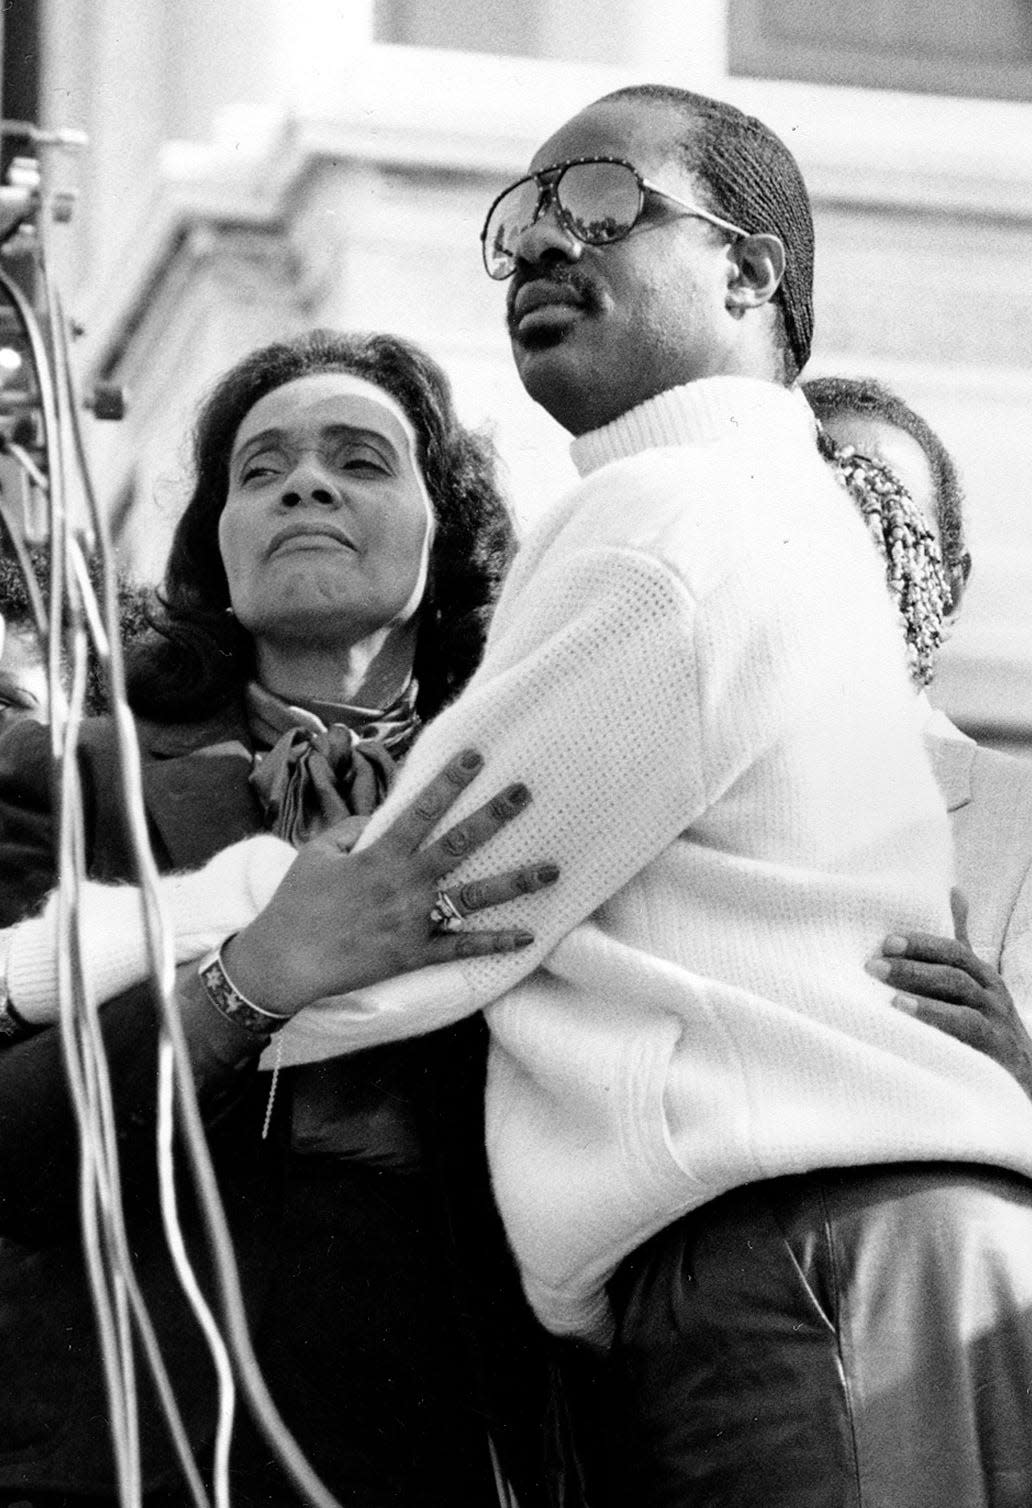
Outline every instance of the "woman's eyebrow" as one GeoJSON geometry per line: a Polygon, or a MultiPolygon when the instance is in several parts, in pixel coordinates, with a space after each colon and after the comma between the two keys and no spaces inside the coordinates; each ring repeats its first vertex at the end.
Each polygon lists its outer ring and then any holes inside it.
{"type": "MultiPolygon", "coordinates": [[[[380,447],[395,461],[399,461],[399,451],[391,439],[380,431],[344,423],[331,423],[322,427],[319,433],[320,440],[353,440],[362,443],[370,443],[380,447]]],[[[291,437],[289,432],[279,427],[270,427],[251,436],[232,454],[231,465],[235,466],[261,450],[289,443],[291,437]]]]}
{"type": "Polygon", "coordinates": [[[363,443],[370,443],[388,452],[391,457],[397,460],[399,455],[398,449],[390,438],[381,431],[349,424],[333,423],[324,426],[321,432],[322,436],[334,439],[348,439],[363,443]]]}
{"type": "Polygon", "coordinates": [[[281,428],[269,428],[249,437],[231,456],[231,464],[236,465],[243,459],[261,449],[284,443],[285,433],[281,428]]]}

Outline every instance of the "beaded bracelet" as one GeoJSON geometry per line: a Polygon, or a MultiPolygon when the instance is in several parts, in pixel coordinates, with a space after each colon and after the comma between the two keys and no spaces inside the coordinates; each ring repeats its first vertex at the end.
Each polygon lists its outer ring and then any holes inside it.
{"type": "Polygon", "coordinates": [[[286,1025],[292,1017],[268,1011],[254,1004],[239,992],[227,974],[222,958],[222,950],[228,939],[202,959],[198,967],[199,977],[212,1004],[225,1018],[254,1036],[266,1038],[286,1025]]]}

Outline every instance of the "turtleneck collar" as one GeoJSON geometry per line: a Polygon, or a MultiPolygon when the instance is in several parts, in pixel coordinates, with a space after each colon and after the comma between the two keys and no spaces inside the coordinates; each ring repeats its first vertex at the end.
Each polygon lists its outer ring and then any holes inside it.
{"type": "Polygon", "coordinates": [[[570,453],[580,475],[584,478],[604,465],[654,448],[707,443],[727,437],[744,424],[778,429],[805,427],[817,436],[813,413],[800,390],[749,377],[720,376],[703,379],[672,388],[633,408],[605,426],[574,439],[570,453]]]}

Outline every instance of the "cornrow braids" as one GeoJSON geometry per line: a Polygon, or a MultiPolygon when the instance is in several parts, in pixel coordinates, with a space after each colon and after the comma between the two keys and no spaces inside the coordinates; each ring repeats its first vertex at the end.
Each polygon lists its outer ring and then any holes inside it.
{"type": "Polygon", "coordinates": [[[814,232],[810,200],[799,166],[785,144],[762,122],[725,102],[667,85],[647,84],[625,87],[604,97],[608,100],[637,100],[667,106],[681,114],[686,129],[680,143],[683,165],[705,183],[713,199],[713,210],[751,233],[775,234],[785,247],[786,268],[773,302],[779,312],[786,381],[793,381],[809,360],[813,334],[814,232]]]}
{"type": "Polygon", "coordinates": [[[936,537],[901,482],[888,467],[857,452],[853,446],[838,446],[818,424],[819,449],[866,524],[871,537],[886,566],[886,582],[902,626],[911,677],[919,687],[932,681],[937,653],[944,639],[944,626],[950,602],[949,584],[936,537]]]}

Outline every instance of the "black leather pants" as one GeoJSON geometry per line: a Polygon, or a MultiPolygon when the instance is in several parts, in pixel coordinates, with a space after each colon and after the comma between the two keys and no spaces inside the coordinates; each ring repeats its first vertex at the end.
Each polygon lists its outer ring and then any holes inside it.
{"type": "Polygon", "coordinates": [[[952,1163],[835,1171],[758,1183],[723,1197],[666,1229],[624,1262],[610,1285],[619,1332],[614,1351],[601,1367],[573,1355],[566,1369],[568,1400],[594,1508],[1032,1508],[1032,1184],[1016,1175],[952,1163]]]}

